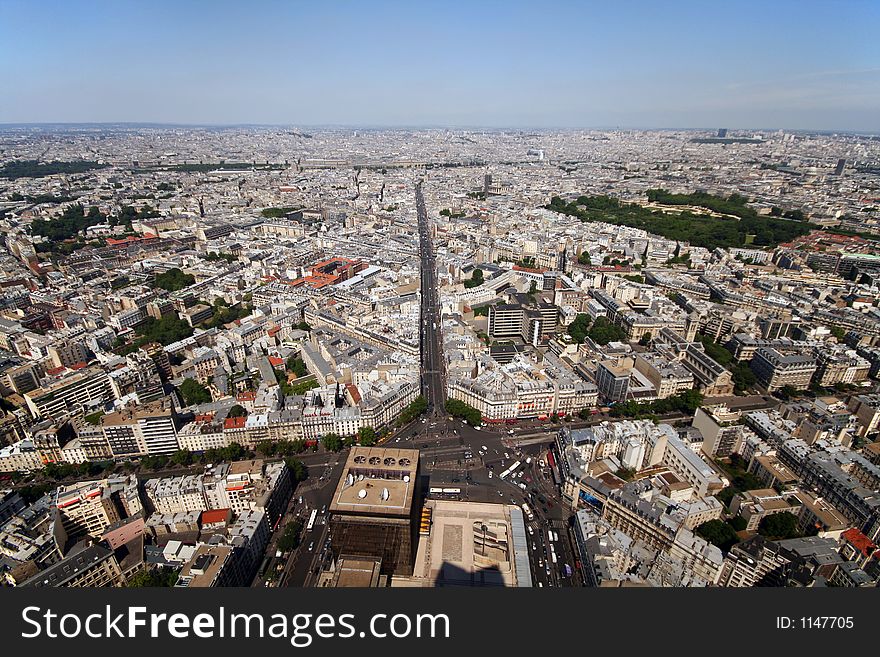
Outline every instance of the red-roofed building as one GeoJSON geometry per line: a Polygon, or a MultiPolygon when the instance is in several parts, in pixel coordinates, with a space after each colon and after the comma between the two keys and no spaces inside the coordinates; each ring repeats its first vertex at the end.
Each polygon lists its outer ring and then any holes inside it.
{"type": "MultiPolygon", "coordinates": [[[[284,359],[277,357],[273,356],[269,356],[268,359],[270,363],[273,367],[279,367],[284,363],[284,359]]],[[[271,329],[269,333],[272,334],[272,330],[277,332],[277,328],[275,329],[271,329]]]]}
{"type": "Polygon", "coordinates": [[[202,511],[200,519],[200,522],[202,529],[208,529],[226,525],[231,521],[232,515],[232,510],[227,508],[223,509],[215,509],[202,511]]]}
{"type": "Polygon", "coordinates": [[[320,289],[328,285],[334,285],[349,279],[357,273],[367,268],[367,264],[363,262],[340,257],[336,257],[316,263],[312,266],[310,275],[297,279],[290,284],[294,286],[307,285],[313,289],[320,289]]]}
{"type": "Polygon", "coordinates": [[[247,418],[243,417],[235,417],[233,418],[226,418],[224,422],[224,430],[237,429],[244,429],[247,418]]]}
{"type": "Polygon", "coordinates": [[[149,233],[145,233],[143,237],[129,236],[121,239],[117,239],[108,237],[104,240],[108,246],[121,246],[142,241],[156,239],[156,235],[149,233]]]}
{"type": "Polygon", "coordinates": [[[361,396],[358,389],[356,385],[352,384],[346,384],[347,390],[352,399],[355,404],[359,404],[361,401],[361,396]]]}
{"type": "Polygon", "coordinates": [[[877,545],[857,528],[852,528],[842,533],[844,543],[840,550],[842,556],[848,560],[856,562],[862,569],[877,552],[877,545]]]}

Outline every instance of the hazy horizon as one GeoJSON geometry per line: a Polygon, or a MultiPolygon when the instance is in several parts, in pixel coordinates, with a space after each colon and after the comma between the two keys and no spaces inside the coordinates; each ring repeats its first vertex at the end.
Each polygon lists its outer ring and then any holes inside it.
{"type": "Polygon", "coordinates": [[[742,127],[721,125],[684,127],[680,126],[588,125],[554,126],[503,125],[405,124],[377,124],[355,123],[325,124],[241,122],[228,123],[138,121],[47,121],[43,122],[0,122],[0,129],[19,127],[98,127],[109,126],[132,127],[225,129],[242,128],[334,130],[396,131],[420,131],[443,130],[482,131],[493,132],[502,131],[564,132],[569,131],[700,132],[715,132],[720,128],[726,129],[729,137],[741,132],[758,133],[781,131],[796,133],[847,134],[865,136],[877,136],[880,131],[825,128],[793,128],[782,126],[742,127]]]}
{"type": "Polygon", "coordinates": [[[191,126],[299,126],[306,127],[512,129],[777,130],[874,134],[880,132],[880,54],[873,31],[880,22],[880,3],[863,0],[836,3],[784,0],[768,3],[746,0],[731,5],[683,0],[662,5],[636,0],[618,3],[547,1],[539,5],[521,2],[324,3],[232,2],[109,2],[45,4],[3,0],[0,4],[0,72],[6,82],[6,101],[0,109],[0,124],[145,124],[191,126]]]}

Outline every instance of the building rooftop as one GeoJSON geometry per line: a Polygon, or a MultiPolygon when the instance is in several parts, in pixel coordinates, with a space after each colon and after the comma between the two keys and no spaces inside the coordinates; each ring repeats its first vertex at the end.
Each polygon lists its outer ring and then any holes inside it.
{"type": "Polygon", "coordinates": [[[431,534],[421,537],[412,580],[422,580],[424,586],[531,586],[531,576],[528,561],[527,538],[522,512],[518,507],[501,504],[431,500],[427,503],[432,510],[431,534]]]}
{"type": "Polygon", "coordinates": [[[330,512],[362,515],[409,516],[413,501],[419,455],[418,449],[393,449],[373,447],[353,447],[348,457],[330,506],[330,512]]]}
{"type": "Polygon", "coordinates": [[[232,547],[221,545],[200,545],[191,560],[182,568],[177,586],[181,587],[198,588],[214,586],[218,576],[227,560],[231,557],[232,547]]]}

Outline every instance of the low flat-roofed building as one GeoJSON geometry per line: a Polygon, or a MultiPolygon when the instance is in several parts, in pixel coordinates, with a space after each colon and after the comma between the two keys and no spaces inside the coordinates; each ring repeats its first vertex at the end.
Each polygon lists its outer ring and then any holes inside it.
{"type": "Polygon", "coordinates": [[[784,465],[776,456],[770,455],[760,455],[754,457],[748,469],[753,474],[766,486],[771,487],[779,487],[783,488],[794,485],[798,482],[798,477],[792,470],[784,465]]]}
{"type": "Polygon", "coordinates": [[[226,545],[203,545],[199,546],[189,562],[182,567],[176,587],[203,588],[242,585],[235,567],[234,548],[226,545]]]}
{"type": "Polygon", "coordinates": [[[839,538],[851,525],[847,517],[826,500],[806,491],[797,491],[790,494],[802,503],[798,513],[798,526],[800,531],[805,534],[815,531],[818,537],[839,538]]]}
{"type": "Polygon", "coordinates": [[[387,583],[387,576],[381,575],[381,560],[377,559],[342,556],[329,571],[323,572],[317,587],[344,588],[372,588],[385,587],[387,583]]]}
{"type": "Polygon", "coordinates": [[[404,580],[392,579],[392,586],[489,586],[532,587],[525,523],[521,509],[513,505],[439,500],[428,500],[425,505],[431,509],[430,533],[421,537],[412,577],[404,580]]]}
{"type": "Polygon", "coordinates": [[[754,489],[735,494],[731,502],[731,513],[735,514],[742,518],[746,523],[745,529],[749,531],[756,531],[764,517],[778,513],[787,512],[797,516],[799,511],[797,498],[780,495],[775,489],[754,489]]]}

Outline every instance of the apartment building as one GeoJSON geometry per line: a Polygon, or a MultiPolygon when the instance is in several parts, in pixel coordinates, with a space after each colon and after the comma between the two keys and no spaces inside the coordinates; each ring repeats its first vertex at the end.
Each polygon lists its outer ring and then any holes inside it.
{"type": "Polygon", "coordinates": [[[177,417],[170,398],[163,398],[158,401],[102,416],[101,424],[104,435],[114,457],[171,453],[180,449],[177,437],[177,417]]]}
{"type": "Polygon", "coordinates": [[[119,564],[112,550],[97,544],[93,544],[73,553],[42,571],[20,585],[25,588],[38,587],[97,588],[105,587],[118,587],[124,585],[124,578],[119,564]]]}
{"type": "Polygon", "coordinates": [[[759,382],[771,392],[775,391],[787,386],[800,390],[807,389],[817,368],[816,360],[811,356],[795,354],[785,355],[775,349],[762,347],[757,349],[751,363],[751,367],[759,382]]]}
{"type": "Polygon", "coordinates": [[[108,374],[100,368],[89,368],[74,373],[47,385],[25,393],[24,398],[27,406],[34,418],[48,418],[57,417],[63,414],[74,415],[85,407],[101,406],[114,397],[108,374]]]}

